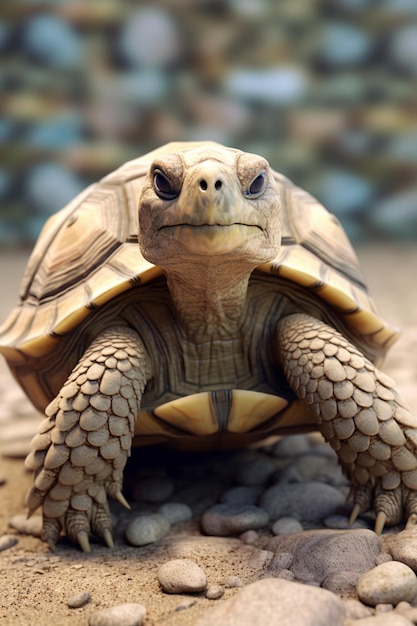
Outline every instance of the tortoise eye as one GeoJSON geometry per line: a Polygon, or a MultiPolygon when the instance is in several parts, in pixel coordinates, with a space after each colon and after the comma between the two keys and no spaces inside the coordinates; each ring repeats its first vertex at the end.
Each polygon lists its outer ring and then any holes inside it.
{"type": "Polygon", "coordinates": [[[257,176],[250,184],[246,193],[247,196],[257,196],[263,192],[265,188],[266,183],[265,174],[262,173],[257,176]]]}
{"type": "Polygon", "coordinates": [[[154,170],[153,182],[154,188],[158,196],[163,199],[168,200],[172,200],[178,196],[178,192],[167,176],[160,170],[154,170]]]}

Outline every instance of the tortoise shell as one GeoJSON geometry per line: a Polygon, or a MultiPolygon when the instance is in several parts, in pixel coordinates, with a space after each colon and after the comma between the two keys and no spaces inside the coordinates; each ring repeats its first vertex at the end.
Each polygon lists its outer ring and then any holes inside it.
{"type": "MultiPolygon", "coordinates": [[[[4,354],[13,373],[35,406],[41,410],[51,401],[68,375],[68,364],[60,356],[62,339],[88,320],[93,311],[117,299],[134,287],[151,282],[163,275],[163,270],[145,260],[139,251],[137,207],[144,178],[153,160],[162,155],[216,144],[209,142],[174,142],[126,163],[87,189],[47,221],[30,258],[22,284],[19,302],[0,329],[0,352],[4,354]],[[51,374],[51,362],[55,371],[51,374]]],[[[310,296],[322,302],[323,306],[332,309],[364,353],[373,361],[380,361],[399,333],[379,316],[369,295],[354,251],[338,220],[306,192],[297,187],[281,174],[273,172],[280,193],[283,215],[281,248],[275,260],[257,267],[257,271],[285,281],[290,289],[301,291],[307,307],[310,296]]]]}

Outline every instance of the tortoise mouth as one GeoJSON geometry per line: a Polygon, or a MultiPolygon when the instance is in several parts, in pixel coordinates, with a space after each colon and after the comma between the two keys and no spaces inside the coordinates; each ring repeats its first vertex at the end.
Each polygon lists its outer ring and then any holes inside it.
{"type": "Polygon", "coordinates": [[[217,223],[213,224],[197,224],[181,223],[173,225],[164,225],[158,229],[158,233],[178,241],[190,250],[204,254],[211,254],[216,253],[220,254],[229,252],[241,246],[247,241],[256,237],[265,236],[265,230],[258,225],[250,225],[242,223],[222,224],[217,223]]]}

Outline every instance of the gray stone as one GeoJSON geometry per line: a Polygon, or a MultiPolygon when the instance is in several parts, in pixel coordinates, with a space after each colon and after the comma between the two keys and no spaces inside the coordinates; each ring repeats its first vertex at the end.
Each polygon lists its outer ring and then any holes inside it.
{"type": "Polygon", "coordinates": [[[382,535],[381,541],[385,552],[388,552],[392,559],[399,561],[409,566],[412,570],[417,571],[417,527],[393,534],[382,535]]]}
{"type": "Polygon", "coordinates": [[[259,498],[263,491],[263,488],[260,486],[250,486],[238,485],[240,486],[233,487],[229,489],[222,494],[220,498],[220,502],[223,503],[237,504],[241,505],[246,504],[256,504],[259,498]]]}
{"type": "Polygon", "coordinates": [[[265,548],[278,554],[282,552],[293,554],[293,560],[289,568],[295,575],[298,580],[305,582],[314,582],[320,585],[329,576],[342,572],[350,572],[358,575],[362,574],[375,566],[375,561],[380,549],[378,536],[370,530],[335,531],[329,530],[312,530],[283,536],[277,536],[269,540],[265,548]]]}
{"type": "Polygon", "coordinates": [[[372,41],[366,32],[348,24],[341,22],[335,22],[329,24],[322,30],[318,52],[321,59],[331,66],[337,68],[360,64],[365,61],[372,48],[372,41]]]}
{"type": "Polygon", "coordinates": [[[282,517],[275,522],[272,527],[272,531],[274,535],[284,535],[291,534],[297,532],[302,532],[303,528],[300,522],[296,519],[292,517],[282,517]]]}
{"type": "Polygon", "coordinates": [[[126,528],[125,535],[127,542],[134,546],[141,546],[158,541],[168,534],[170,530],[170,523],[164,516],[159,513],[140,516],[131,521],[126,528]]]}
{"type": "Polygon", "coordinates": [[[17,537],[13,535],[9,535],[5,534],[0,537],[0,552],[8,549],[12,547],[18,543],[18,539],[17,537]]]}
{"type": "Polygon", "coordinates": [[[132,603],[124,603],[112,607],[103,609],[92,614],[90,617],[88,622],[89,626],[140,626],[142,625],[146,615],[146,609],[142,604],[132,603]]]}
{"type": "Polygon", "coordinates": [[[71,597],[67,602],[67,606],[70,608],[80,608],[86,605],[91,599],[91,593],[87,591],[85,591],[71,597]]]}
{"type": "Polygon", "coordinates": [[[256,457],[258,458],[251,459],[241,464],[236,468],[235,475],[236,481],[242,485],[247,486],[255,486],[264,485],[268,480],[271,475],[275,472],[276,468],[274,464],[268,458],[262,457],[256,457]]]}
{"type": "Polygon", "coordinates": [[[207,589],[206,593],[206,597],[207,599],[216,600],[223,596],[224,594],[224,589],[225,588],[220,585],[212,585],[207,589]]]}
{"type": "Polygon", "coordinates": [[[390,561],[379,565],[363,574],[359,579],[357,583],[357,592],[360,600],[368,605],[375,606],[378,604],[391,604],[395,605],[402,601],[411,602],[417,597],[417,578],[412,569],[403,563],[396,561],[390,561]]]}
{"type": "Polygon", "coordinates": [[[343,626],[345,611],[342,601],[333,594],[324,589],[316,588],[282,579],[272,578],[265,578],[248,585],[233,597],[223,602],[197,620],[196,626],[211,626],[216,623],[225,626],[263,626],[267,624],[271,626],[329,626],[343,626]]]}
{"type": "Polygon", "coordinates": [[[159,507],[158,512],[165,516],[171,524],[175,524],[191,519],[193,515],[191,508],[187,505],[182,503],[172,502],[167,502],[159,507]]]}
{"type": "Polygon", "coordinates": [[[206,534],[216,536],[227,536],[243,532],[249,530],[265,527],[269,521],[268,514],[262,509],[253,505],[236,505],[235,504],[219,504],[214,506],[203,514],[201,521],[202,528],[206,534]]]}
{"type": "Polygon", "coordinates": [[[207,585],[207,580],[206,575],[202,569],[193,561],[189,559],[173,559],[163,564],[158,571],[158,579],[163,590],[167,593],[185,593],[200,592],[206,589],[207,585]]]}
{"type": "Polygon", "coordinates": [[[341,492],[329,485],[314,481],[303,483],[278,483],[267,489],[260,499],[260,505],[269,515],[272,521],[283,517],[289,516],[308,521],[319,521],[335,511],[338,507],[344,504],[345,499],[341,492]]]}
{"type": "Polygon", "coordinates": [[[372,616],[372,610],[366,606],[356,599],[348,599],[344,602],[346,613],[346,617],[353,619],[362,619],[366,617],[372,616]]]}
{"type": "Polygon", "coordinates": [[[350,571],[337,571],[330,574],[322,581],[321,586],[326,589],[336,594],[341,597],[356,597],[356,584],[360,575],[358,573],[350,571]]]}
{"type": "Polygon", "coordinates": [[[284,437],[274,444],[271,453],[276,457],[283,457],[285,458],[299,455],[307,452],[311,450],[311,444],[307,436],[308,435],[292,435],[290,436],[284,437]]]}

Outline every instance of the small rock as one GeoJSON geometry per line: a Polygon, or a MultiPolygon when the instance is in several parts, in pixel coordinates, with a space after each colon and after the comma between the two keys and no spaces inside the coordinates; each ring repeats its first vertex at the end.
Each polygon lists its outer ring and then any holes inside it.
{"type": "Polygon", "coordinates": [[[287,482],[296,482],[317,481],[335,486],[346,485],[347,480],[338,464],[336,455],[331,457],[326,455],[312,453],[310,454],[305,454],[296,458],[280,475],[280,480],[287,482]]]}
{"type": "Polygon", "coordinates": [[[171,524],[175,524],[181,522],[191,519],[193,515],[191,509],[188,505],[181,503],[171,502],[167,502],[159,507],[158,512],[165,516],[171,524]]]}
{"type": "Polygon", "coordinates": [[[376,614],[380,614],[387,613],[393,611],[394,608],[392,604],[384,603],[380,603],[375,606],[375,612],[376,614]]]}
{"type": "Polygon", "coordinates": [[[133,493],[133,498],[136,500],[143,500],[149,502],[162,502],[170,497],[174,490],[174,485],[171,479],[165,476],[156,476],[142,479],[134,486],[133,493]]]}
{"type": "Polygon", "coordinates": [[[224,589],[222,586],[218,585],[212,585],[207,589],[206,594],[206,598],[209,599],[214,600],[218,599],[224,595],[224,589]]]}
{"type": "Polygon", "coordinates": [[[220,603],[197,620],[196,626],[211,626],[216,623],[225,626],[264,626],[265,624],[287,626],[343,626],[345,611],[342,601],[333,594],[326,590],[276,578],[264,578],[248,585],[233,597],[220,603]]]}
{"type": "Polygon", "coordinates": [[[26,515],[14,515],[10,520],[9,525],[20,533],[25,534],[31,535],[37,537],[41,537],[42,529],[42,516],[38,515],[34,515],[28,519],[26,515]]]}
{"type": "Polygon", "coordinates": [[[341,597],[352,597],[356,596],[356,585],[359,577],[359,573],[348,571],[340,571],[329,574],[322,582],[320,586],[336,594],[341,597]]]}
{"type": "Polygon", "coordinates": [[[263,491],[263,488],[260,486],[249,486],[239,485],[228,490],[223,493],[220,498],[220,503],[225,503],[243,505],[255,505],[263,491]]]}
{"type": "Polygon", "coordinates": [[[360,600],[368,605],[375,606],[378,604],[390,604],[395,605],[402,601],[411,602],[416,598],[417,592],[417,578],[412,569],[403,563],[396,561],[390,561],[379,565],[363,574],[359,579],[357,583],[357,592],[360,600]]]}
{"type": "Polygon", "coordinates": [[[265,548],[278,554],[283,552],[292,554],[293,560],[289,567],[299,581],[320,584],[329,576],[342,572],[350,572],[357,575],[361,575],[375,566],[375,559],[380,550],[379,537],[371,530],[334,531],[325,529],[323,530],[311,530],[293,534],[273,537],[267,544],[265,548]]]}
{"type": "Polygon", "coordinates": [[[282,517],[289,516],[308,521],[319,521],[331,514],[340,506],[344,504],[345,499],[341,492],[332,486],[314,481],[303,483],[279,483],[267,489],[262,496],[260,500],[260,505],[269,515],[272,520],[276,520],[282,517]]]}
{"type": "Polygon", "coordinates": [[[207,588],[207,579],[203,570],[193,561],[189,559],[174,559],[167,562],[160,567],[158,571],[158,578],[162,588],[167,593],[179,593],[200,592],[207,588]]]}
{"type": "Polygon", "coordinates": [[[346,617],[353,619],[361,619],[372,615],[372,610],[357,600],[355,599],[348,599],[344,602],[346,613],[346,617]]]}
{"type": "Polygon", "coordinates": [[[262,457],[256,457],[258,458],[251,459],[238,466],[235,472],[235,478],[237,482],[244,486],[255,486],[264,485],[268,480],[271,475],[275,472],[276,468],[274,464],[268,458],[262,457]]]}
{"type": "Polygon", "coordinates": [[[275,555],[271,561],[269,565],[269,571],[280,570],[288,570],[292,563],[294,558],[292,554],[287,552],[280,552],[275,555]]]}
{"type": "Polygon", "coordinates": [[[185,610],[187,610],[193,606],[198,602],[195,598],[186,598],[175,607],[175,611],[177,612],[185,610]]]}
{"type": "Polygon", "coordinates": [[[290,517],[282,517],[275,522],[272,527],[272,531],[274,535],[284,535],[293,533],[298,532],[302,532],[303,528],[301,524],[297,519],[290,517]]]}
{"type": "Polygon", "coordinates": [[[140,516],[131,521],[126,528],[125,535],[127,542],[134,546],[141,546],[158,541],[168,534],[170,530],[170,524],[166,517],[158,513],[153,514],[140,516]]]}
{"type": "Polygon", "coordinates": [[[417,528],[406,530],[398,533],[383,535],[382,540],[385,551],[388,551],[391,556],[394,560],[399,561],[409,566],[412,570],[417,571],[417,528]]]}
{"type": "Polygon", "coordinates": [[[240,536],[241,542],[242,540],[244,544],[251,545],[255,544],[259,537],[259,535],[256,531],[252,530],[248,530],[241,534],[240,536]]]}
{"type": "Polygon", "coordinates": [[[224,582],[225,587],[230,588],[238,588],[243,587],[243,583],[241,579],[237,576],[235,576],[231,575],[226,578],[224,582]]]}
{"type": "Polygon", "coordinates": [[[277,442],[272,449],[273,456],[286,458],[301,455],[311,450],[311,443],[306,435],[292,435],[290,436],[284,437],[277,442]]]}
{"type": "Polygon", "coordinates": [[[9,535],[5,534],[7,535],[2,535],[0,538],[0,552],[8,549],[12,547],[18,543],[18,540],[16,536],[12,535],[9,535]]]}
{"type": "Polygon", "coordinates": [[[86,605],[91,599],[91,593],[87,591],[84,591],[70,598],[67,602],[67,606],[74,609],[76,608],[80,608],[86,605]]]}
{"type": "Polygon", "coordinates": [[[88,626],[140,626],[142,625],[146,615],[146,609],[143,605],[135,603],[124,603],[109,608],[103,609],[92,614],[89,619],[88,626]]]}
{"type": "Polygon", "coordinates": [[[269,521],[269,516],[262,508],[252,505],[217,504],[203,514],[201,521],[202,527],[206,534],[216,536],[228,536],[246,531],[265,527],[269,521]]]}

